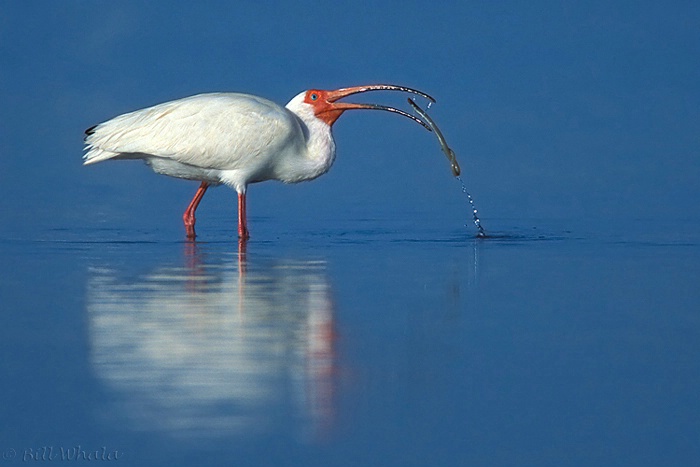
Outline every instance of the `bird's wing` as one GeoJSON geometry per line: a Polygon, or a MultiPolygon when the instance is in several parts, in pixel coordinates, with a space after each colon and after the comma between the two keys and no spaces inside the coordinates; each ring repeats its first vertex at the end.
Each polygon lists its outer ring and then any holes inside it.
{"type": "Polygon", "coordinates": [[[212,169],[228,170],[242,167],[253,159],[275,153],[301,130],[297,121],[290,111],[270,101],[250,95],[231,93],[214,93],[198,95],[162,104],[116,117],[89,130],[85,141],[88,151],[85,155],[86,164],[124,155],[146,155],[172,159],[185,164],[212,169]]]}

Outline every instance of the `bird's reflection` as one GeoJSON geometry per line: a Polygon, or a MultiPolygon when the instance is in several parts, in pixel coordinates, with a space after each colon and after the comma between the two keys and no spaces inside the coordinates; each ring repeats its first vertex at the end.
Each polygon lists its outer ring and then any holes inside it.
{"type": "Polygon", "coordinates": [[[91,345],[91,362],[98,377],[114,396],[113,413],[127,418],[139,429],[165,431],[190,438],[233,434],[242,435],[290,429],[315,436],[326,433],[333,421],[334,365],[333,305],[324,261],[258,258],[252,261],[243,248],[221,260],[221,252],[204,251],[195,243],[189,243],[181,264],[156,265],[147,273],[127,278],[118,269],[103,267],[92,268],[88,275],[87,300],[91,345]]]}

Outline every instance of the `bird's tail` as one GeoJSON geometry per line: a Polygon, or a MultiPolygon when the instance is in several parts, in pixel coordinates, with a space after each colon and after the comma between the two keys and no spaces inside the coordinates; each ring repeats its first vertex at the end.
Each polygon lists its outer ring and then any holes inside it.
{"type": "Polygon", "coordinates": [[[113,158],[120,154],[117,152],[109,151],[101,148],[98,142],[100,138],[99,132],[101,125],[96,125],[86,129],[84,139],[86,152],[83,156],[83,164],[88,165],[92,164],[113,158]]]}

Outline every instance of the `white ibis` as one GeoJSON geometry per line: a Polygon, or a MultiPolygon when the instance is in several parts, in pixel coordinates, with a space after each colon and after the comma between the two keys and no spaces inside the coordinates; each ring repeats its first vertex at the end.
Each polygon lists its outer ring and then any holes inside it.
{"type": "Polygon", "coordinates": [[[314,179],[328,171],[335,159],[335,143],[330,128],[344,111],[354,109],[384,110],[404,115],[430,129],[424,122],[414,116],[394,108],[375,104],[340,103],[335,101],[352,94],[378,90],[394,90],[418,94],[434,102],[433,98],[418,90],[396,85],[370,85],[331,90],[308,90],[297,95],[284,107],[263,98],[239,93],[212,93],[192,96],[121,115],[86,130],[84,164],[88,165],[110,159],[142,159],[157,173],[180,178],[200,181],[201,185],[182,216],[188,238],[195,238],[195,211],[209,185],[225,184],[238,192],[238,236],[245,241],[249,236],[246,217],[246,192],[248,184],[270,180],[294,183],[314,179]]]}

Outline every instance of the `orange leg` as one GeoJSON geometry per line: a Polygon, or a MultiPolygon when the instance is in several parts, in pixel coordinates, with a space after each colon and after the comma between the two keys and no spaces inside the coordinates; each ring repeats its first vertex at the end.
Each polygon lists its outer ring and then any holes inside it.
{"type": "Polygon", "coordinates": [[[202,182],[192,200],[183,215],[183,221],[185,226],[187,237],[193,239],[196,237],[195,230],[195,212],[209,185],[207,182],[202,182]]]}
{"type": "Polygon", "coordinates": [[[241,240],[246,240],[250,237],[247,225],[246,202],[246,193],[238,193],[238,235],[241,240]]]}

